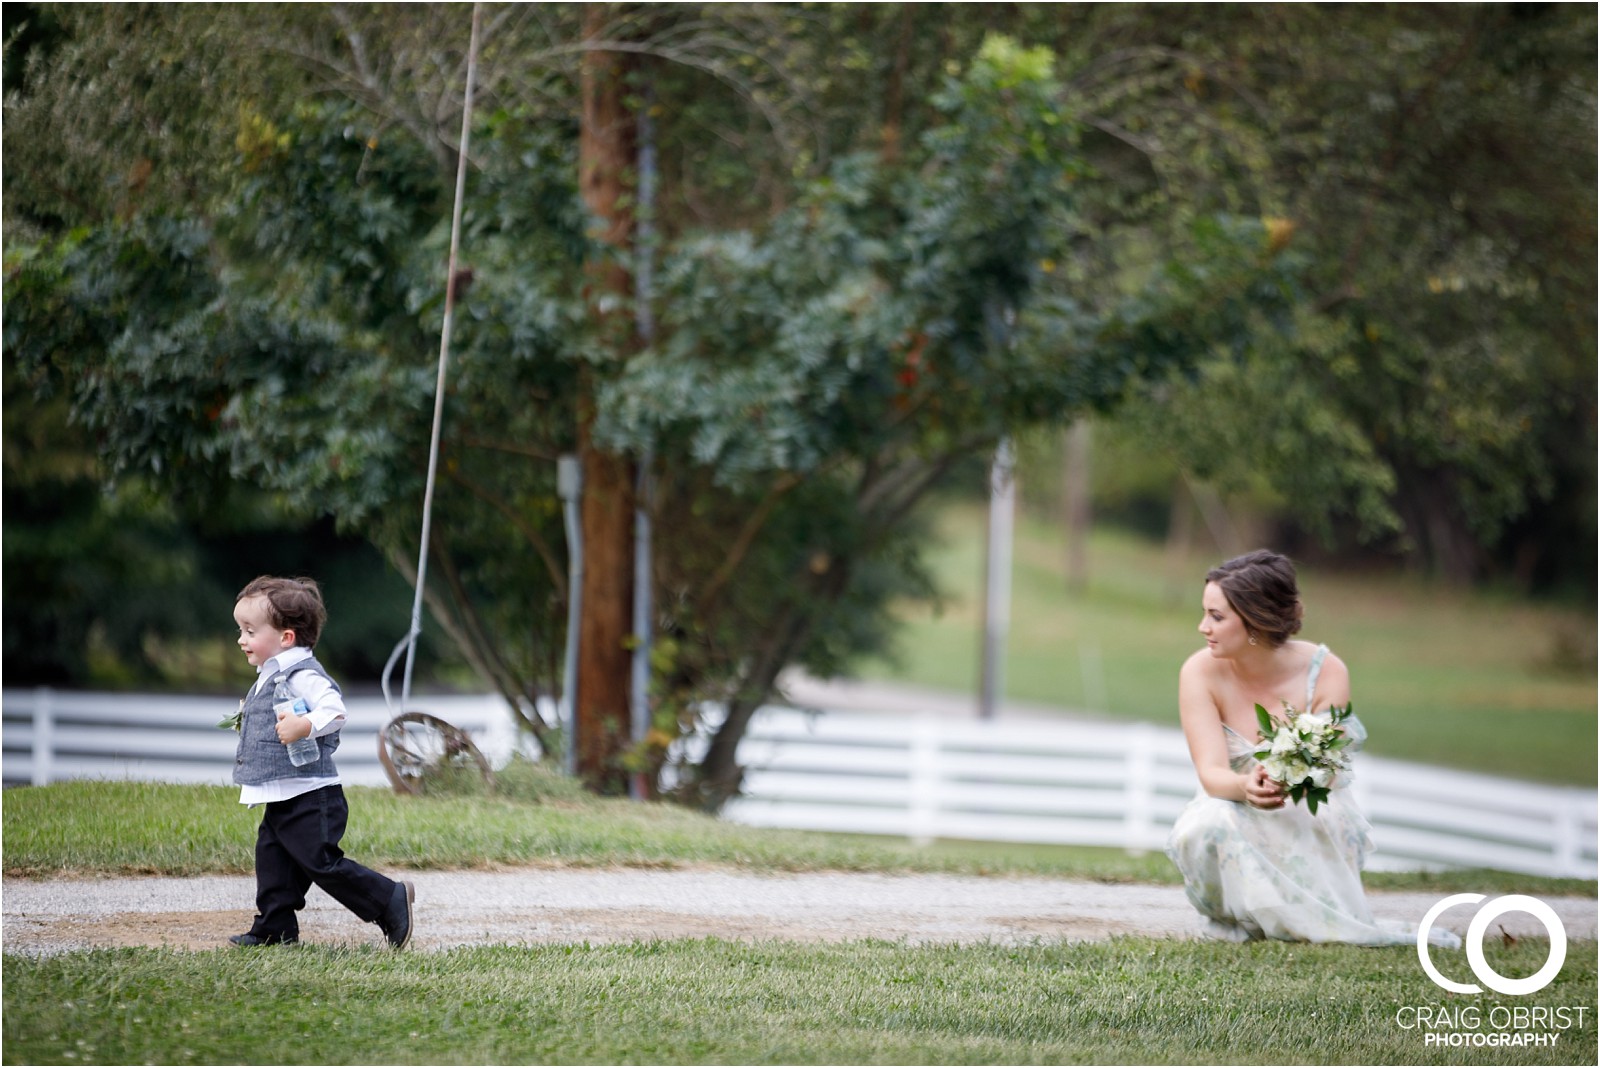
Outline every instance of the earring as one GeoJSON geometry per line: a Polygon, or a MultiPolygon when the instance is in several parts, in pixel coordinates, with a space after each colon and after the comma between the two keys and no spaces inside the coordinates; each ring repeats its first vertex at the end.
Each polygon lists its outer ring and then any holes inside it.
{"type": "Polygon", "coordinates": [[[1257,638],[1253,635],[1251,635],[1248,640],[1248,644],[1252,646],[1257,646],[1258,644],[1257,638]]]}

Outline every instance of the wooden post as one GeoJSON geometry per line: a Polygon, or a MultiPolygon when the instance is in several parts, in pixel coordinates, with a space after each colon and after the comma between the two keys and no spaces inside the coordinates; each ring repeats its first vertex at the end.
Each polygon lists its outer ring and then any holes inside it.
{"type": "Polygon", "coordinates": [[[54,711],[53,692],[47,686],[36,689],[32,715],[32,742],[31,781],[33,786],[44,786],[49,784],[53,765],[54,731],[54,711]]]}
{"type": "Polygon", "coordinates": [[[1092,434],[1091,425],[1087,419],[1080,418],[1066,431],[1063,461],[1063,503],[1067,540],[1067,588],[1074,593],[1081,593],[1086,589],[1088,577],[1087,545],[1091,524],[1091,474],[1090,461],[1092,434]]]}
{"type": "Polygon", "coordinates": [[[1015,458],[1010,438],[1002,438],[997,447],[990,474],[990,502],[986,562],[984,622],[979,707],[980,719],[993,719],[1004,696],[1004,659],[1010,618],[1011,572],[1015,509],[1015,458]]]}

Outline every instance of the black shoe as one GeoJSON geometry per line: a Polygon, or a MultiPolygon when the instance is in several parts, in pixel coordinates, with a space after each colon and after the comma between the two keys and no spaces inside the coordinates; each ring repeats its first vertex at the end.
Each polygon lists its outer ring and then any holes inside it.
{"type": "Polygon", "coordinates": [[[408,881],[398,882],[388,909],[378,921],[379,925],[389,942],[395,949],[403,949],[410,941],[413,926],[412,919],[414,896],[414,885],[408,881]]]}
{"type": "Polygon", "coordinates": [[[276,935],[260,936],[249,932],[230,936],[229,940],[232,944],[245,947],[298,944],[298,935],[276,935]]]}

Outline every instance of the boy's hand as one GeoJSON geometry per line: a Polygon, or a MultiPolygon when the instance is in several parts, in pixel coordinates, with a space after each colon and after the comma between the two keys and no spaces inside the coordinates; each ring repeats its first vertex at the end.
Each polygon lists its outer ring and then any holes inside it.
{"type": "Polygon", "coordinates": [[[286,712],[280,712],[276,715],[278,720],[276,730],[280,741],[287,745],[294,741],[310,736],[312,727],[309,717],[286,712]]]}

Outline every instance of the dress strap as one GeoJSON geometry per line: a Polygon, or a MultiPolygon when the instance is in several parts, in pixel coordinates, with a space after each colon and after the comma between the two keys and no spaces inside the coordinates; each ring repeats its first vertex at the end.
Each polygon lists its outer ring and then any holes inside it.
{"type": "Polygon", "coordinates": [[[1308,674],[1306,704],[1304,711],[1309,711],[1312,704],[1317,683],[1324,660],[1329,650],[1326,644],[1319,644],[1313,655],[1308,674]]]}

